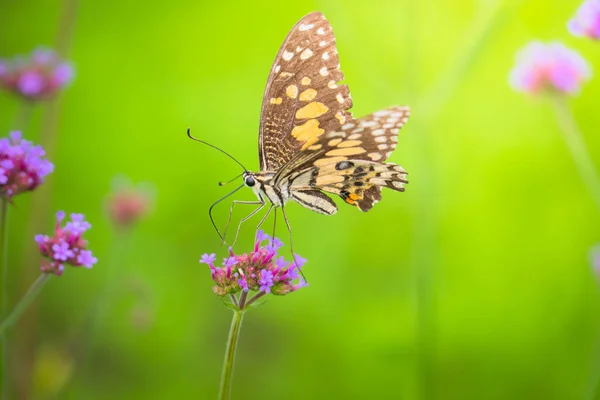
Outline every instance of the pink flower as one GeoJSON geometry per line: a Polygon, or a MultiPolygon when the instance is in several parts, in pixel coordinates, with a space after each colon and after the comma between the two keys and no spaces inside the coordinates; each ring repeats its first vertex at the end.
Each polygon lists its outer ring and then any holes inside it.
{"type": "Polygon", "coordinates": [[[113,191],[108,197],[106,202],[109,215],[114,224],[118,227],[129,227],[144,217],[150,212],[154,195],[153,190],[148,184],[142,183],[134,186],[128,179],[121,177],[117,177],[113,184],[113,191]]]}
{"type": "Polygon", "coordinates": [[[56,223],[54,232],[54,236],[41,235],[36,235],[34,239],[38,245],[41,253],[46,259],[43,260],[41,270],[46,273],[52,273],[56,275],[62,275],[65,265],[90,268],[97,262],[97,258],[93,256],[91,251],[87,249],[87,242],[81,236],[91,225],[85,221],[82,214],[71,214],[72,220],[67,222],[63,228],[62,224],[65,217],[65,212],[59,211],[56,215],[56,223]],[[84,229],[73,229],[74,226],[78,228],[86,227],[84,229]]]}
{"type": "Polygon", "coordinates": [[[0,139],[0,195],[8,199],[20,193],[33,190],[43,182],[45,177],[53,171],[54,167],[52,163],[46,159],[44,150],[39,146],[35,146],[31,143],[21,138],[21,132],[15,131],[10,133],[10,139],[6,138],[0,139]]]}
{"type": "Polygon", "coordinates": [[[574,36],[581,37],[585,36],[592,39],[600,39],[600,0],[588,0],[583,2],[572,19],[568,23],[567,28],[574,36]]]}
{"type": "Polygon", "coordinates": [[[230,251],[230,256],[224,259],[221,267],[216,267],[213,262],[217,259],[215,254],[203,254],[200,262],[209,265],[214,283],[213,292],[220,296],[251,291],[283,295],[297,290],[307,285],[298,275],[300,266],[307,261],[296,254],[294,258],[298,261],[286,262],[283,257],[276,257],[277,250],[284,244],[278,239],[270,237],[260,230],[257,236],[257,241],[252,252],[236,255],[230,251]],[[268,242],[263,246],[264,241],[268,242]]]}
{"type": "Polygon", "coordinates": [[[29,100],[38,100],[51,98],[59,92],[73,80],[73,69],[71,65],[60,58],[57,53],[50,49],[40,48],[35,50],[28,57],[18,56],[12,59],[6,60],[0,60],[0,85],[9,90],[29,100]]]}
{"type": "Polygon", "coordinates": [[[547,90],[568,94],[573,94],[579,91],[581,83],[591,77],[591,72],[588,64],[576,51],[572,50],[557,42],[547,43],[533,41],[517,53],[516,63],[510,75],[510,82],[514,89],[518,91],[534,94],[547,90]]]}

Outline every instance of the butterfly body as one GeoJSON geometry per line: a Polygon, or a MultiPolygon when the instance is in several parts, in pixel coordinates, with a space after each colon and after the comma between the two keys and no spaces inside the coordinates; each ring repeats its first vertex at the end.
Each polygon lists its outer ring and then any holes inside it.
{"type": "Polygon", "coordinates": [[[351,114],[352,100],[348,87],[340,82],[345,78],[341,71],[333,32],[329,23],[321,13],[314,12],[302,18],[291,30],[280,49],[271,69],[263,99],[260,122],[259,143],[260,172],[244,171],[244,184],[252,189],[258,201],[234,201],[234,203],[255,204],[260,206],[241,221],[240,225],[269,203],[269,209],[258,226],[262,224],[273,208],[281,208],[288,228],[291,229],[285,213],[285,205],[290,199],[320,214],[331,215],[337,213],[337,206],[327,194],[340,196],[346,203],[368,212],[381,198],[381,189],[385,187],[397,191],[403,191],[407,173],[399,165],[385,162],[395,148],[399,130],[409,118],[409,108],[405,106],[392,107],[357,119],[351,114]]]}

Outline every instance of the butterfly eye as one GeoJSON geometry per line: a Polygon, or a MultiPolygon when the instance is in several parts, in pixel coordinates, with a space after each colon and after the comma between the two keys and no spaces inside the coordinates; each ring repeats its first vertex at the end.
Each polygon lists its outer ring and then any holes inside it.
{"type": "Polygon", "coordinates": [[[251,176],[246,176],[244,180],[246,186],[251,187],[253,187],[254,186],[256,182],[254,178],[251,176]]]}

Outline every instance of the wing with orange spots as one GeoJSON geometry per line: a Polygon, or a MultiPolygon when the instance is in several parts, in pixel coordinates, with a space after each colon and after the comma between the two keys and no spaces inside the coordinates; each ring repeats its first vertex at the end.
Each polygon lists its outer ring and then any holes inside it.
{"type": "Polygon", "coordinates": [[[293,175],[289,185],[290,192],[293,196],[297,191],[316,190],[339,195],[345,202],[358,208],[363,211],[369,211],[375,203],[381,199],[381,188],[385,187],[398,191],[404,191],[404,185],[409,182],[406,179],[407,172],[400,166],[393,163],[381,163],[364,160],[339,160],[319,166],[313,166],[293,175]]]}
{"type": "MultiPolygon", "coordinates": [[[[344,125],[341,130],[327,133],[321,136],[318,141],[297,154],[275,177],[277,184],[289,186],[293,200],[295,191],[318,190],[339,195],[345,202],[358,208],[363,211],[368,211],[381,197],[381,188],[386,187],[398,191],[404,191],[404,186],[407,182],[406,173],[402,167],[393,163],[384,163],[396,146],[398,131],[407,120],[409,115],[409,108],[396,106],[385,110],[379,111],[344,125]]],[[[307,200],[297,201],[306,207],[307,200]]]]}
{"type": "Polygon", "coordinates": [[[270,72],[262,104],[259,139],[259,154],[261,171],[277,171],[284,165],[298,152],[318,142],[322,135],[341,129],[343,125],[354,121],[352,114],[348,111],[353,105],[347,85],[338,84],[344,77],[340,69],[334,34],[329,23],[321,13],[315,12],[304,17],[294,26],[281,47],[270,72]]]}
{"type": "Polygon", "coordinates": [[[382,162],[389,158],[397,144],[399,131],[407,121],[410,114],[409,106],[395,106],[368,115],[345,124],[337,131],[326,133],[320,136],[318,141],[294,155],[290,161],[276,173],[276,180],[280,180],[296,171],[300,171],[313,166],[320,167],[328,164],[346,160],[364,160],[378,162],[382,162]]]}

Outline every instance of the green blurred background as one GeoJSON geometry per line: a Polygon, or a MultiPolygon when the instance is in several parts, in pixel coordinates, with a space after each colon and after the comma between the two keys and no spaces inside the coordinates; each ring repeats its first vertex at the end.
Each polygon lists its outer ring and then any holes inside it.
{"type": "MultiPolygon", "coordinates": [[[[267,74],[282,41],[295,22],[310,11],[323,11],[335,30],[342,67],[359,116],[395,104],[410,104],[413,113],[390,160],[407,168],[410,182],[404,194],[384,190],[384,200],[367,214],[340,204],[339,214],[327,218],[292,204],[289,208],[295,250],[310,261],[304,270],[311,286],[288,296],[270,300],[245,315],[233,384],[233,399],[378,398],[423,399],[576,399],[587,396],[594,374],[594,349],[600,332],[599,291],[587,256],[598,239],[598,211],[566,148],[550,102],[514,93],[506,82],[516,51],[532,39],[560,40],[581,52],[594,67],[600,65],[598,43],[571,37],[565,27],[580,1],[396,1],[206,2],[178,0],[159,2],[105,0],[80,2],[69,54],[76,68],[76,80],[57,103],[37,106],[24,136],[37,142],[53,106],[58,109],[55,169],[43,191],[17,197],[10,216],[10,298],[13,305],[37,275],[36,265],[24,265],[25,252],[35,252],[35,244],[25,231],[35,196],[47,196],[50,212],[40,216],[50,233],[56,209],[84,213],[94,226],[87,236],[99,263],[91,270],[68,270],[62,277],[51,280],[22,322],[9,336],[13,398],[110,399],[216,398],[230,313],[212,293],[209,269],[196,261],[204,251],[226,256],[206,214],[211,203],[235,187],[217,187],[217,182],[239,174],[238,166],[217,152],[186,139],[185,128],[230,152],[254,170],[258,167],[257,136],[261,101],[267,74]],[[104,207],[112,178],[119,174],[154,184],[157,195],[153,213],[125,237],[112,229],[104,207]],[[99,309],[102,316],[94,331],[88,321],[99,309]]],[[[0,58],[55,43],[62,7],[70,1],[0,1],[0,58]]],[[[595,161],[600,166],[598,126],[599,79],[594,79],[569,103],[595,161]]],[[[6,134],[12,127],[19,101],[4,92],[0,96],[0,127],[6,134]]],[[[253,224],[246,225],[237,251],[250,250],[253,224]]],[[[228,207],[224,203],[217,212],[217,223],[224,225],[228,207]]],[[[236,199],[254,199],[247,188],[236,199]]],[[[277,233],[288,243],[282,223],[277,233]]]]}

